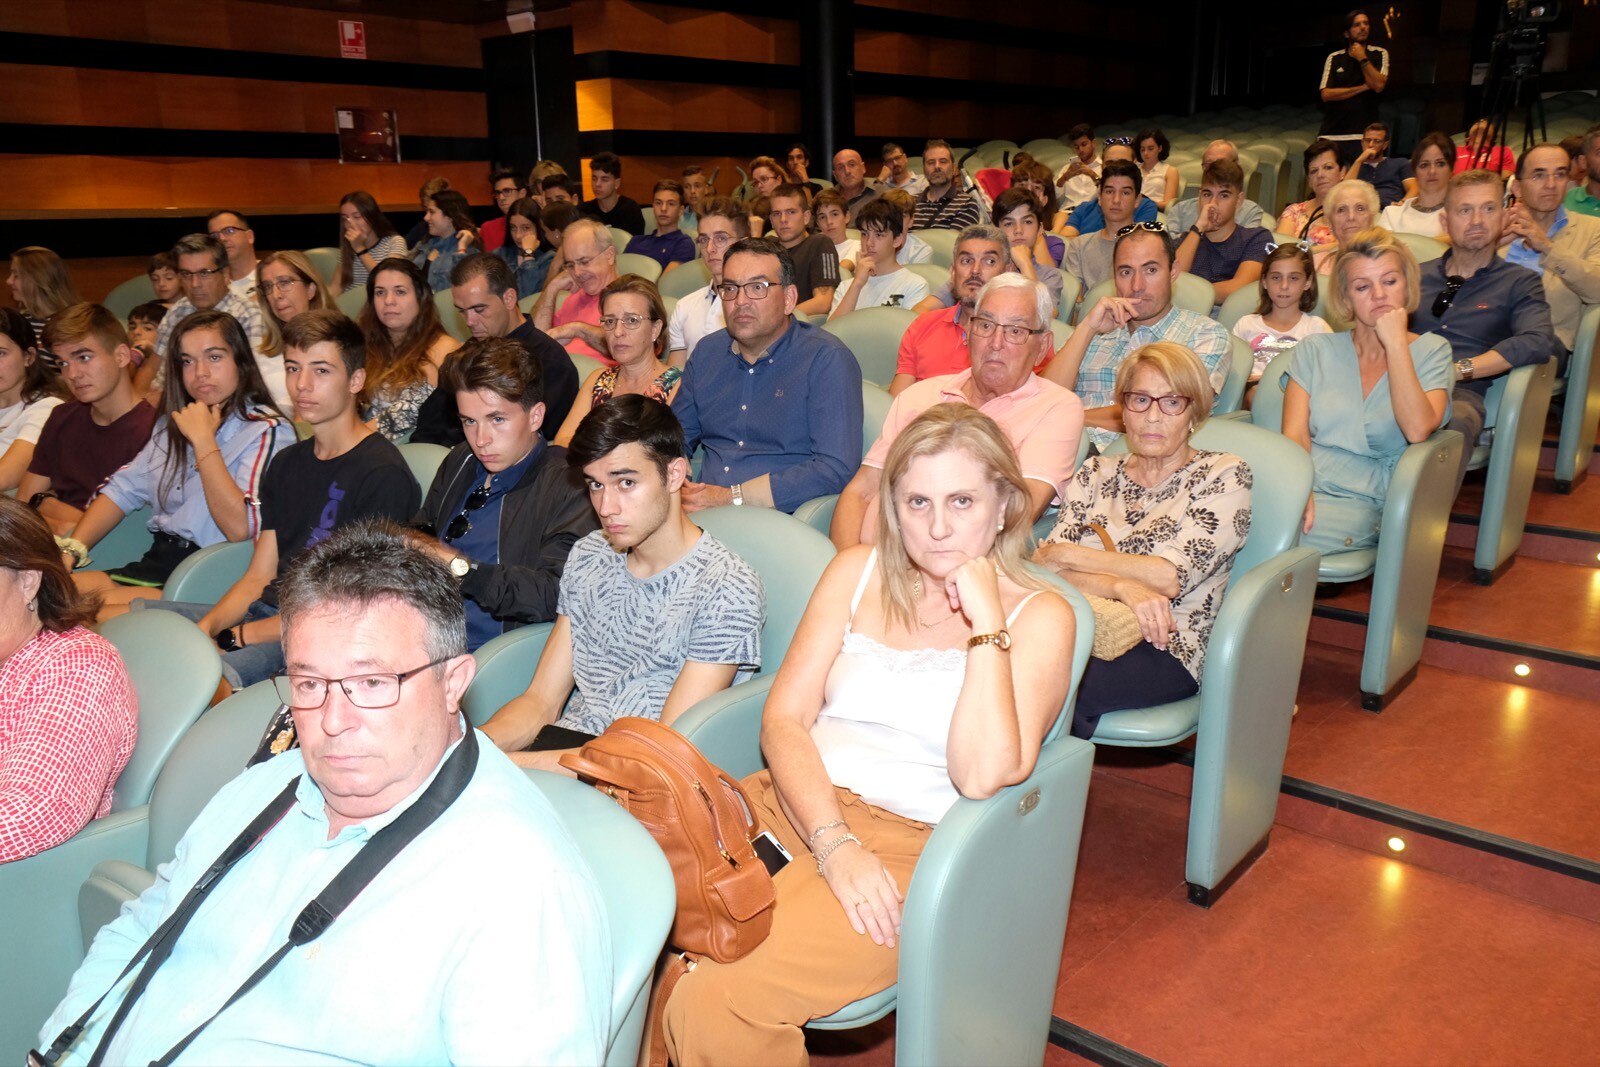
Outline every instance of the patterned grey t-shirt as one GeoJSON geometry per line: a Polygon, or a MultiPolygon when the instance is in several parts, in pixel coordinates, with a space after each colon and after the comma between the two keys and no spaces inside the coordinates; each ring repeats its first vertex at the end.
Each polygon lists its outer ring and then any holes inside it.
{"type": "Polygon", "coordinates": [[[764,621],[764,590],[756,571],[707,532],[687,554],[671,567],[645,580],[634,577],[626,567],[626,554],[614,550],[598,530],[574,544],[562,574],[557,611],[570,620],[576,692],[558,726],[599,734],[616,718],[632,714],[658,720],[665,702],[686,662],[739,665],[738,681],[760,665],[760,631],[764,621]]]}

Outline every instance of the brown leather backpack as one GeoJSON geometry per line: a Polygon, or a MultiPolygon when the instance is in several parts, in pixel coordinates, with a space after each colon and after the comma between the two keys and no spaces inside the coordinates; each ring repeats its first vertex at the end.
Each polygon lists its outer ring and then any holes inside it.
{"type": "Polygon", "coordinates": [[[602,735],[561,757],[561,764],[615,799],[646,827],[665,853],[674,875],[678,906],[668,942],[678,950],[726,963],[741,958],[764,940],[770,930],[775,903],[772,878],[752,847],[751,839],[758,831],[747,796],[739,783],[710,763],[685,737],[655,721],[639,717],[622,717],[611,724],[602,735]]]}

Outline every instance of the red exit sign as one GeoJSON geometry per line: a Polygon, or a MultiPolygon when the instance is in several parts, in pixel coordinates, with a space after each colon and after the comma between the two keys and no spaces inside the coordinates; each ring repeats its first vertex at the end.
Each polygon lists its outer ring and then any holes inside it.
{"type": "Polygon", "coordinates": [[[342,58],[355,59],[368,59],[364,25],[363,21],[339,20],[340,53],[342,58]]]}

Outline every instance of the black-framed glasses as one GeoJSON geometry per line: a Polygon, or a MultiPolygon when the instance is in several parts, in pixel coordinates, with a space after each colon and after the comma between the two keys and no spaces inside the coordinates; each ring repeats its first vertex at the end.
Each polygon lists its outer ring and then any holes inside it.
{"type": "Polygon", "coordinates": [[[1436,297],[1431,310],[1434,318],[1440,318],[1451,307],[1456,296],[1464,284],[1466,279],[1459,275],[1449,275],[1446,279],[1446,284],[1436,297]]]}
{"type": "Polygon", "coordinates": [[[480,485],[472,490],[464,501],[462,509],[451,521],[447,527],[443,539],[444,543],[451,543],[467,534],[472,527],[470,514],[486,505],[490,497],[490,488],[486,485],[480,485]]]}
{"type": "Polygon", "coordinates": [[[1049,331],[1049,327],[1032,328],[1014,324],[1002,324],[989,316],[974,316],[970,320],[969,330],[976,338],[985,339],[993,337],[998,329],[1007,343],[1015,345],[1025,343],[1029,338],[1049,331]]]}
{"type": "Polygon", "coordinates": [[[246,232],[244,227],[228,226],[215,231],[210,231],[209,235],[216,238],[230,237],[239,233],[246,232]]]}
{"type": "Polygon", "coordinates": [[[1120,238],[1136,231],[1141,231],[1153,233],[1165,233],[1165,229],[1161,223],[1150,221],[1138,222],[1123,227],[1118,230],[1116,236],[1120,238]]]}
{"type": "Polygon", "coordinates": [[[1130,412],[1141,413],[1149,410],[1152,403],[1156,404],[1162,413],[1169,416],[1179,415],[1186,411],[1192,402],[1190,397],[1176,394],[1157,396],[1135,391],[1127,391],[1122,394],[1122,403],[1130,412]]]}
{"type": "Polygon", "coordinates": [[[204,278],[209,277],[223,273],[223,268],[214,268],[198,270],[185,270],[181,269],[177,271],[178,276],[187,282],[196,278],[204,278]]]}
{"type": "Polygon", "coordinates": [[[387,672],[361,674],[337,679],[328,679],[310,675],[282,672],[272,674],[272,682],[281,701],[292,710],[316,710],[324,706],[332,686],[337,685],[355,706],[365,709],[382,709],[398,704],[403,683],[421,672],[444,663],[455,657],[447,656],[430,662],[409,671],[393,673],[387,672]]]}
{"type": "Polygon", "coordinates": [[[715,287],[717,293],[724,302],[732,303],[742,291],[749,300],[754,301],[764,300],[770,291],[777,283],[765,280],[759,279],[740,284],[740,283],[725,282],[715,287]]]}

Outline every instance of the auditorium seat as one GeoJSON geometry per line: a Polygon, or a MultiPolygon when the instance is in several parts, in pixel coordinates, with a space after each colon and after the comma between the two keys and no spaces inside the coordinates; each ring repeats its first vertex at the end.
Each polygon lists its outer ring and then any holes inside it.
{"type": "Polygon", "coordinates": [[[437,444],[414,442],[409,442],[398,445],[400,453],[405,460],[424,497],[432,484],[440,466],[449,454],[450,449],[437,444]]]}
{"type": "Polygon", "coordinates": [[[101,303],[120,320],[125,323],[132,308],[146,302],[156,301],[157,297],[148,275],[141,274],[122,282],[109,291],[101,303]]]}
{"type": "Polygon", "coordinates": [[[635,253],[628,253],[619,251],[616,258],[617,262],[616,267],[618,275],[633,274],[640,276],[655,283],[662,275],[662,266],[658,261],[648,256],[635,253]]]}
{"type": "MultiPolygon", "coordinates": [[[[1436,586],[1463,440],[1459,432],[1445,429],[1406,449],[1392,476],[1381,519],[1381,534],[1378,546],[1325,555],[1319,567],[1319,582],[1348,583],[1371,577],[1372,583],[1360,680],[1362,707],[1377,712],[1411,680],[1420,661],[1434,592],[1436,586]]],[[[1281,432],[1284,384],[1293,350],[1276,357],[1264,371],[1251,409],[1254,425],[1281,432]]]]}
{"type": "Polygon", "coordinates": [[[339,248],[326,246],[306,249],[302,251],[322,279],[329,280],[338,278],[341,254],[339,248]]]}
{"type": "Polygon", "coordinates": [[[703,260],[696,259],[662,275],[658,284],[658,290],[663,297],[682,298],[697,290],[710,284],[711,275],[703,260]]]}
{"type": "Polygon", "coordinates": [[[358,320],[361,312],[367,302],[367,293],[364,285],[351,287],[338,294],[334,301],[338,308],[349,318],[353,321],[358,320]]]}
{"type": "Polygon", "coordinates": [[[911,309],[896,307],[877,307],[863,309],[842,315],[826,322],[822,328],[839,339],[851,350],[860,365],[863,381],[886,389],[895,375],[900,344],[907,330],[917,317],[911,309]]]}
{"type": "Polygon", "coordinates": [[[941,284],[948,280],[948,268],[953,264],[955,245],[959,230],[945,228],[929,228],[914,231],[917,236],[931,247],[932,253],[930,262],[946,269],[946,275],[941,284]]]}
{"type": "MultiPolygon", "coordinates": [[[[1093,614],[1080,593],[1051,573],[1038,572],[1070,601],[1078,623],[1068,697],[1029,778],[984,800],[959,799],[934,829],[904,895],[897,985],[809,1024],[814,1029],[854,1029],[896,1012],[896,1063],[1036,1063],[1044,1059],[1093,757],[1092,745],[1067,735],[1076,687],[1092,646],[1093,614]]],[[[699,704],[678,721],[678,727],[715,764],[741,779],[765,766],[759,743],[760,720],[771,678],[766,676],[699,704]]]]}
{"type": "Polygon", "coordinates": [[[1600,419],[1600,375],[1595,368],[1595,350],[1600,328],[1600,306],[1590,306],[1584,310],[1565,377],[1561,383],[1560,424],[1554,471],[1554,486],[1558,492],[1569,493],[1587,477],[1593,457],[1597,430],[1600,419]]]}
{"type": "Polygon", "coordinates": [[[142,558],[152,545],[154,538],[148,526],[152,514],[150,507],[146,506],[127,513],[90,551],[90,561],[87,570],[100,571],[114,570],[142,558]]]}
{"type": "Polygon", "coordinates": [[[456,308],[452,288],[446,288],[433,293],[434,304],[442,326],[457,342],[464,343],[471,337],[470,329],[456,308]]]}
{"type": "Polygon", "coordinates": [[[188,730],[206,709],[221,677],[220,657],[212,641],[189,621],[167,612],[143,612],[116,617],[103,624],[100,631],[122,654],[139,698],[139,732],[132,756],[115,786],[111,814],[93,821],[68,841],[32,857],[0,865],[0,909],[6,925],[6,965],[0,969],[0,1048],[25,1049],[32,1045],[44,1020],[66,990],[67,982],[83,956],[76,902],[77,888],[99,862],[110,858],[142,863],[145,857],[147,808],[160,776],[188,730]]]}
{"type": "Polygon", "coordinates": [[[1484,495],[1476,535],[1472,577],[1477,584],[1489,585],[1510,564],[1521,542],[1542,449],[1542,444],[1557,362],[1554,357],[1543,364],[1518,367],[1492,380],[1486,400],[1485,443],[1463,443],[1474,450],[1469,470],[1487,469],[1484,495]]]}

